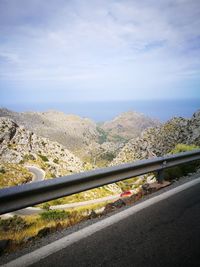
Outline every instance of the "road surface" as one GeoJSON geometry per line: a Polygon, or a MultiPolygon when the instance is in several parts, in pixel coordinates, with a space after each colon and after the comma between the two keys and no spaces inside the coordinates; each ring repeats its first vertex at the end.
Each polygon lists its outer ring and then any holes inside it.
{"type": "Polygon", "coordinates": [[[45,174],[45,172],[41,169],[37,167],[33,166],[24,166],[33,174],[33,178],[31,182],[36,182],[44,180],[45,174]]]}
{"type": "MultiPolygon", "coordinates": [[[[92,204],[96,204],[108,201],[112,202],[120,198],[120,193],[119,195],[109,196],[106,197],[93,200],[85,201],[81,202],[77,202],[68,204],[64,204],[60,205],[50,206],[50,209],[55,210],[60,210],[72,208],[83,206],[91,205],[92,204]]],[[[10,217],[16,215],[23,215],[23,216],[40,214],[41,213],[45,211],[44,209],[36,207],[30,207],[23,209],[1,216],[5,218],[5,216],[10,217]]]]}
{"type": "Polygon", "coordinates": [[[100,230],[75,242],[70,245],[70,240],[68,240],[69,245],[61,250],[54,253],[54,245],[52,248],[52,254],[45,258],[31,265],[32,267],[55,266],[59,267],[63,266],[74,267],[94,267],[98,266],[111,267],[131,266],[148,267],[163,267],[167,266],[174,267],[176,266],[181,267],[200,267],[200,183],[199,183],[183,191],[171,196],[145,208],[130,216],[100,230]]]}
{"type": "Polygon", "coordinates": [[[77,207],[90,205],[92,204],[96,204],[108,201],[114,201],[120,198],[120,194],[116,195],[113,195],[101,198],[85,201],[80,202],[76,202],[72,203],[59,205],[51,206],[50,209],[64,209],[77,207]]]}

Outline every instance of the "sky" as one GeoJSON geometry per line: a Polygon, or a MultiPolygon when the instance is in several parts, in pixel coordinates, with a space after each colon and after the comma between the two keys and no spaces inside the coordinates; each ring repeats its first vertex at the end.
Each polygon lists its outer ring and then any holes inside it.
{"type": "Polygon", "coordinates": [[[115,101],[144,99],[200,99],[200,0],[194,0],[122,0],[66,0],[0,0],[0,105],[6,106],[12,103],[46,103],[59,102],[64,103],[72,101],[82,102],[87,101],[115,101]]]}

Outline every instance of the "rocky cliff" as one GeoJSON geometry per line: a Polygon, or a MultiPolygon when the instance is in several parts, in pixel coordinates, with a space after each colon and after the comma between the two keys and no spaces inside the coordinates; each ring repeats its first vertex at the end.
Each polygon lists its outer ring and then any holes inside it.
{"type": "Polygon", "coordinates": [[[0,155],[1,163],[11,163],[22,164],[27,162],[35,164],[46,170],[49,176],[58,176],[74,172],[79,172],[84,170],[83,162],[77,157],[67,149],[60,144],[38,136],[33,132],[28,130],[24,127],[19,125],[9,118],[1,117],[0,120],[0,155]]]}
{"type": "Polygon", "coordinates": [[[73,152],[81,148],[85,149],[87,145],[98,140],[98,132],[96,129],[96,123],[89,119],[80,117],[75,115],[67,115],[62,112],[57,111],[53,110],[45,112],[24,112],[20,113],[11,111],[6,109],[0,109],[0,116],[6,117],[10,118],[18,124],[23,126],[27,129],[31,131],[40,136],[45,137],[51,140],[51,141],[55,141],[61,144],[73,152]]]}
{"type": "Polygon", "coordinates": [[[181,143],[186,144],[200,145],[200,111],[197,111],[192,117],[191,119],[178,118],[174,118],[170,120],[164,124],[160,126],[149,128],[143,131],[140,137],[135,138],[130,140],[121,150],[117,156],[112,162],[111,165],[117,165],[121,163],[135,161],[133,160],[150,158],[156,156],[161,156],[166,154],[170,152],[177,144],[181,143]]]}

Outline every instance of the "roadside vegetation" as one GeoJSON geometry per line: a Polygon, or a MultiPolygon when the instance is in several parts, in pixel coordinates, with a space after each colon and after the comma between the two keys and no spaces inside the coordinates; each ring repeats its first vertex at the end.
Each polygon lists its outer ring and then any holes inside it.
{"type": "Polygon", "coordinates": [[[1,163],[0,166],[0,188],[14,186],[26,183],[31,181],[32,179],[32,175],[24,166],[20,164],[8,163],[1,163]]]}
{"type": "Polygon", "coordinates": [[[0,240],[5,240],[10,241],[6,251],[11,251],[15,250],[28,241],[43,237],[50,233],[54,232],[58,230],[64,229],[74,225],[84,220],[89,219],[92,213],[93,212],[105,206],[109,201],[102,203],[98,204],[94,204],[82,207],[73,208],[66,210],[47,210],[37,215],[20,216],[14,215],[16,216],[6,219],[0,219],[0,240]]]}
{"type": "MultiPolygon", "coordinates": [[[[196,161],[194,162],[185,164],[171,168],[168,169],[164,171],[164,176],[163,176],[165,180],[170,180],[177,179],[181,177],[185,176],[196,171],[200,166],[200,161],[196,161]]],[[[178,144],[177,144],[173,150],[171,150],[169,154],[175,154],[183,152],[191,151],[196,149],[200,149],[200,147],[194,145],[178,144]]]]}

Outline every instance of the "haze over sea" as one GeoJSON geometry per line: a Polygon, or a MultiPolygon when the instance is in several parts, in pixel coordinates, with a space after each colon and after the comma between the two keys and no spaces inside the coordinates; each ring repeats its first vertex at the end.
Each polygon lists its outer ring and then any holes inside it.
{"type": "Polygon", "coordinates": [[[109,120],[113,118],[123,112],[132,111],[141,112],[150,117],[158,119],[163,122],[168,120],[173,117],[177,116],[186,117],[191,117],[194,112],[200,109],[200,99],[184,99],[179,100],[145,100],[123,101],[85,102],[76,102],[54,103],[32,103],[22,104],[16,103],[12,104],[4,105],[5,107],[14,111],[22,112],[27,111],[43,111],[52,110],[62,111],[67,114],[75,114],[83,117],[87,117],[92,119],[98,122],[109,120]]]}

